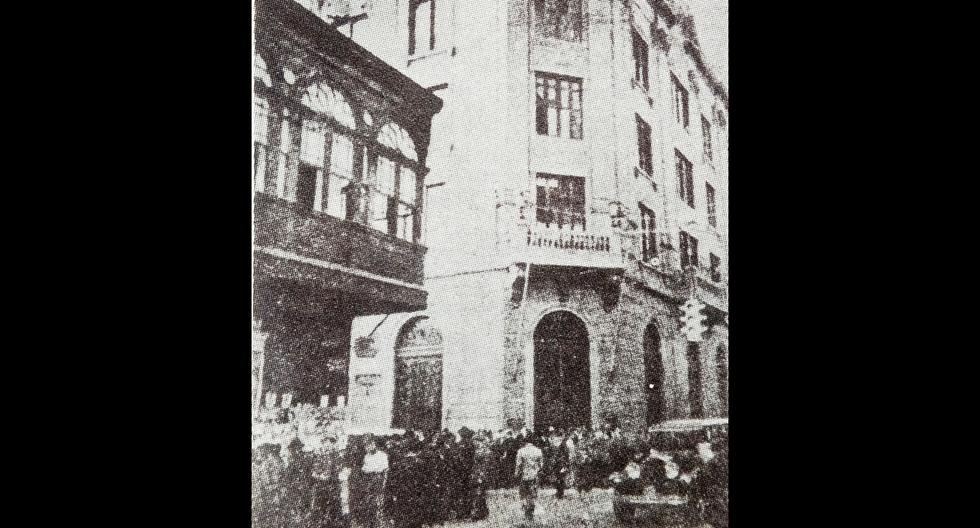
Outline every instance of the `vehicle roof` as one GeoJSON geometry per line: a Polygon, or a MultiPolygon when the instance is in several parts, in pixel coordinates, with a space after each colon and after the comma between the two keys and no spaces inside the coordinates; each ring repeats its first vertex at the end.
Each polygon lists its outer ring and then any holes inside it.
{"type": "Polygon", "coordinates": [[[677,432],[698,430],[708,427],[728,425],[728,418],[709,418],[707,419],[682,419],[670,420],[653,425],[649,429],[650,432],[677,432]]]}

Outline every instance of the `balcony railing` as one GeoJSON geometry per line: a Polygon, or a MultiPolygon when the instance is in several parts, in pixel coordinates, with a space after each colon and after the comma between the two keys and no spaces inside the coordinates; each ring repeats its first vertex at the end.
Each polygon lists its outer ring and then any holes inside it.
{"type": "Polygon", "coordinates": [[[570,225],[553,223],[549,224],[533,221],[525,227],[524,248],[528,260],[542,264],[590,267],[621,268],[623,264],[620,238],[609,228],[610,218],[607,214],[582,214],[579,221],[570,225]]]}
{"type": "Polygon", "coordinates": [[[610,253],[611,244],[609,236],[589,234],[571,229],[566,230],[544,227],[529,227],[527,234],[527,242],[528,246],[600,252],[610,253]]]}
{"type": "Polygon", "coordinates": [[[335,218],[319,212],[305,210],[297,204],[263,193],[255,193],[255,247],[273,249],[307,259],[313,259],[413,284],[422,285],[425,248],[357,223],[335,218]]]}

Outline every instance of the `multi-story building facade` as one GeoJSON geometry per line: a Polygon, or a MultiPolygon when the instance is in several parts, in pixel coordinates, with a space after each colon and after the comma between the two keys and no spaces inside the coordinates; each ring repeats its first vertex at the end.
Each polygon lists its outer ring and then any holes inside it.
{"type": "Polygon", "coordinates": [[[347,397],[352,320],[360,316],[417,311],[426,308],[426,294],[422,285],[425,248],[421,243],[422,191],[427,174],[426,157],[432,116],[441,109],[441,100],[292,0],[257,0],[255,6],[254,97],[253,101],[254,217],[253,404],[258,404],[263,392],[291,395],[292,402],[337,405],[347,397]]]}
{"type": "Polygon", "coordinates": [[[365,427],[500,427],[515,420],[531,426],[597,425],[612,417],[629,430],[668,418],[727,415],[728,354],[727,291],[728,100],[726,91],[705,65],[691,19],[680,4],[658,0],[512,0],[476,3],[447,0],[374,1],[362,7],[367,16],[340,29],[443,99],[446,107],[433,119],[425,218],[427,309],[408,314],[357,317],[353,324],[352,343],[371,349],[370,357],[352,357],[350,372],[353,419],[365,427]],[[707,332],[691,343],[679,329],[679,306],[693,295],[707,305],[707,332]]]}

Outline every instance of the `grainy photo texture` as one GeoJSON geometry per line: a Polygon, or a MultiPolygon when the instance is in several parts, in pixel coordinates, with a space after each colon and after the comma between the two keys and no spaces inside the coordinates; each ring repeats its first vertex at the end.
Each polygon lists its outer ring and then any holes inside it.
{"type": "Polygon", "coordinates": [[[253,127],[252,520],[254,527],[485,527],[728,526],[728,186],[727,1],[714,0],[254,0],[253,127]]]}

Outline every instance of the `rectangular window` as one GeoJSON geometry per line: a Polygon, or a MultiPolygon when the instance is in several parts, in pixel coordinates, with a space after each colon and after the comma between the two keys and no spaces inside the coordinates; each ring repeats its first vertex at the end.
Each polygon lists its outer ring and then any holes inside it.
{"type": "Polygon", "coordinates": [[[534,4],[537,33],[545,37],[570,41],[581,41],[583,32],[582,0],[535,0],[534,4]]]}
{"type": "Polygon", "coordinates": [[[435,49],[436,34],[435,33],[435,0],[410,0],[409,9],[409,55],[411,55],[435,49]]]}
{"type": "Polygon", "coordinates": [[[688,342],[687,348],[689,395],[689,401],[692,417],[697,418],[703,417],[702,387],[701,380],[701,364],[699,346],[697,342],[688,342]]]}
{"type": "Polygon", "coordinates": [[[641,203],[638,204],[640,212],[641,222],[642,259],[646,262],[657,256],[656,227],[656,218],[654,212],[641,203]]]}
{"type": "Polygon", "coordinates": [[[685,269],[690,266],[697,268],[699,264],[698,251],[698,240],[684,231],[680,231],[680,235],[679,239],[680,243],[680,258],[681,268],[685,269]]]}
{"type": "Polygon", "coordinates": [[[418,221],[418,200],[417,175],[413,169],[379,154],[376,162],[375,179],[371,195],[370,226],[378,230],[411,242],[416,240],[416,225],[418,221]]]}
{"type": "Polygon", "coordinates": [[[701,115],[703,143],[705,158],[711,161],[712,157],[711,126],[709,121],[702,115],[701,115]]]}
{"type": "Polygon", "coordinates": [[[399,172],[399,185],[398,198],[399,202],[397,236],[408,241],[414,241],[414,232],[417,215],[417,188],[416,175],[414,171],[408,167],[402,166],[399,172]]]}
{"type": "Polygon", "coordinates": [[[353,176],[353,166],[355,152],[353,142],[346,136],[334,133],[331,138],[332,144],[330,151],[330,159],[329,176],[327,184],[327,200],[326,211],[329,215],[342,219],[347,219],[347,196],[344,189],[351,183],[353,176]]]}
{"type": "Polygon", "coordinates": [[[639,160],[639,167],[649,175],[652,175],[652,138],[651,127],[638,115],[636,116],[638,144],[639,160]]]}
{"type": "Polygon", "coordinates": [[[304,119],[301,126],[300,145],[300,162],[296,185],[296,202],[304,209],[316,209],[320,201],[316,198],[318,190],[322,188],[323,170],[325,158],[324,150],[326,142],[326,129],[320,122],[304,119]]]}
{"type": "Polygon", "coordinates": [[[645,89],[649,89],[649,46],[634,28],[632,32],[633,46],[633,54],[635,71],[633,76],[636,83],[642,85],[645,89]]]}
{"type": "Polygon", "coordinates": [[[296,191],[296,202],[302,209],[309,210],[314,209],[315,195],[318,181],[322,173],[322,170],[301,160],[299,168],[296,191]]]}
{"type": "Polygon", "coordinates": [[[582,139],[582,79],[541,73],[536,74],[536,127],[537,134],[574,139],[582,139]]]}
{"type": "Polygon", "coordinates": [[[585,207],[584,178],[580,177],[545,174],[538,174],[536,180],[536,221],[548,227],[554,226],[560,229],[585,229],[585,207]]]}
{"type": "Polygon", "coordinates": [[[371,195],[370,226],[385,233],[394,234],[396,227],[391,225],[395,219],[394,209],[395,205],[395,187],[397,166],[396,162],[383,156],[378,156],[376,165],[375,182],[371,195]]]}
{"type": "Polygon", "coordinates": [[[292,139],[291,125],[288,119],[283,119],[281,123],[280,134],[279,152],[277,158],[275,190],[276,197],[284,198],[286,194],[286,182],[290,162],[289,158],[293,148],[292,139]]]}
{"type": "Polygon", "coordinates": [[[713,282],[721,282],[721,261],[719,257],[712,253],[710,253],[710,268],[711,278],[713,282]]]}
{"type": "Polygon", "coordinates": [[[268,103],[262,98],[255,97],[253,100],[253,117],[254,121],[253,125],[254,161],[254,183],[256,192],[265,192],[265,179],[267,166],[269,135],[269,112],[268,103]]]}
{"type": "Polygon", "coordinates": [[[694,207],[693,164],[675,148],[676,164],[676,170],[678,177],[680,197],[687,203],[689,207],[694,207]]]}
{"type": "Polygon", "coordinates": [[[689,98],[688,91],[683,85],[677,77],[671,74],[672,81],[674,86],[674,105],[675,120],[685,128],[689,126],[689,107],[688,109],[689,98]]]}
{"type": "Polygon", "coordinates": [[[301,161],[313,166],[322,168],[324,163],[325,129],[321,124],[315,121],[307,120],[303,120],[301,132],[300,157],[301,161]]]}
{"type": "Polygon", "coordinates": [[[713,227],[717,227],[716,201],[714,188],[708,183],[706,183],[706,197],[708,217],[708,223],[713,227]]]}

